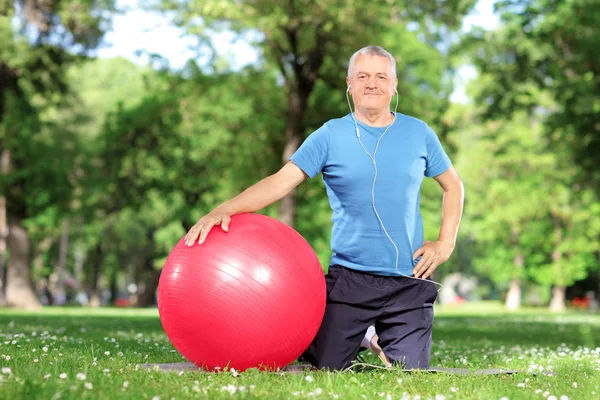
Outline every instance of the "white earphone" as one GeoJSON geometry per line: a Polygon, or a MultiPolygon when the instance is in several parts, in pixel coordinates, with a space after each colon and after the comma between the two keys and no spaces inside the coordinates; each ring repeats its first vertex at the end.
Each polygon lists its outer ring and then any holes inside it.
{"type": "MultiPolygon", "coordinates": [[[[399,272],[398,267],[399,252],[397,246],[389,234],[376,208],[375,201],[375,194],[374,190],[378,171],[375,158],[378,150],[381,139],[384,137],[388,130],[396,121],[396,112],[398,105],[398,95],[396,101],[396,106],[394,112],[394,119],[390,125],[385,130],[382,135],[378,138],[375,149],[372,156],[367,150],[361,141],[359,128],[356,119],[352,110],[348,95],[351,87],[349,84],[346,93],[347,100],[351,113],[351,115],[355,123],[356,135],[361,146],[366,154],[368,155],[372,162],[374,167],[374,177],[372,185],[372,207],[376,215],[379,222],[387,237],[394,247],[396,254],[396,265],[395,265],[397,274],[411,279],[420,280],[433,283],[441,288],[438,291],[444,286],[439,283],[431,280],[405,275],[399,272]]],[[[394,87],[394,92],[398,94],[397,89],[394,87]]]]}

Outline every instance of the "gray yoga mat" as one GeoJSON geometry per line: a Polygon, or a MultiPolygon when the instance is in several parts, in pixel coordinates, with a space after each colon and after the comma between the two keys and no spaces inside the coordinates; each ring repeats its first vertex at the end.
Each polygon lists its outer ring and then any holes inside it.
{"type": "MultiPolygon", "coordinates": [[[[426,370],[407,370],[402,372],[409,373],[442,373],[460,375],[508,375],[528,372],[517,370],[497,369],[493,368],[478,370],[471,370],[464,368],[453,368],[431,367],[426,370]]],[[[186,362],[179,363],[157,364],[150,363],[142,364],[137,364],[138,368],[149,369],[153,369],[158,371],[171,372],[189,371],[206,372],[192,363],[186,362]]],[[[293,364],[285,367],[280,372],[298,374],[305,372],[315,370],[308,364],[293,364]]],[[[556,372],[542,372],[543,375],[556,375],[556,372]]],[[[527,373],[531,375],[536,375],[539,373],[527,373]]],[[[382,366],[381,369],[388,369],[382,366]]]]}

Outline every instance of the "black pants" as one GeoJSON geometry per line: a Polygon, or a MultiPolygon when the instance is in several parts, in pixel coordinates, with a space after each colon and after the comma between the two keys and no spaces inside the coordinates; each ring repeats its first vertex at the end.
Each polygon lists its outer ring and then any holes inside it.
{"type": "Polygon", "coordinates": [[[369,326],[374,325],[379,338],[379,344],[390,361],[407,369],[429,369],[433,318],[433,304],[437,296],[436,286],[430,281],[417,280],[405,277],[389,277],[377,276],[333,265],[326,276],[327,296],[326,308],[323,320],[317,335],[301,359],[320,369],[340,370],[348,367],[358,354],[361,342],[369,326]]]}

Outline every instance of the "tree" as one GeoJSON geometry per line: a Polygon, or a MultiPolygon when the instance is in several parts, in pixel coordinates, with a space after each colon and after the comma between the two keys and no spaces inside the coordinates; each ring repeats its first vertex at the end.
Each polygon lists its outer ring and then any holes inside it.
{"type": "MultiPolygon", "coordinates": [[[[566,287],[586,278],[592,269],[598,269],[597,255],[600,249],[597,239],[600,235],[600,202],[591,189],[583,189],[578,185],[572,183],[573,179],[571,174],[571,182],[554,182],[550,195],[547,199],[545,206],[547,210],[546,220],[548,228],[544,235],[549,239],[546,243],[545,250],[550,255],[543,264],[530,271],[530,275],[538,282],[544,285],[552,286],[552,298],[550,304],[550,309],[556,312],[565,311],[565,299],[566,287]]],[[[569,171],[568,165],[554,169],[561,171],[569,171]]]]}
{"type": "Polygon", "coordinates": [[[119,107],[109,114],[103,128],[94,143],[97,151],[93,156],[97,161],[99,176],[95,177],[87,197],[98,199],[97,208],[112,223],[106,227],[111,234],[104,244],[116,257],[123,269],[133,271],[127,275],[140,290],[136,295],[136,305],[144,306],[152,304],[161,268],[169,252],[185,232],[185,226],[189,226],[212,207],[214,202],[222,201],[259,179],[277,160],[269,150],[272,133],[281,127],[277,116],[281,111],[281,97],[275,89],[276,78],[266,79],[266,74],[249,69],[238,74],[227,72],[207,75],[191,65],[181,75],[165,72],[149,76],[152,86],[137,104],[119,107]],[[266,94],[262,96],[239,96],[249,91],[266,94]]]}
{"type": "MultiPolygon", "coordinates": [[[[543,223],[545,198],[550,194],[546,181],[553,172],[554,158],[546,149],[540,134],[540,127],[522,115],[512,121],[490,121],[479,124],[474,124],[461,134],[460,149],[457,164],[469,193],[465,208],[465,229],[476,242],[479,249],[474,261],[476,269],[488,276],[501,287],[508,287],[506,306],[510,309],[519,308],[521,299],[520,283],[528,277],[528,270],[545,261],[536,256],[543,243],[543,223]]],[[[476,120],[471,114],[471,121],[476,120]]]]}
{"type": "MultiPolygon", "coordinates": [[[[550,307],[554,311],[563,311],[566,286],[585,278],[591,269],[596,267],[595,253],[600,249],[595,239],[600,233],[598,218],[600,203],[589,189],[584,189],[575,182],[577,171],[568,151],[552,151],[548,140],[543,133],[544,122],[543,115],[528,116],[527,112],[515,113],[511,121],[487,121],[479,124],[473,123],[462,135],[458,162],[470,194],[466,210],[466,229],[480,248],[475,267],[501,286],[509,283],[506,307],[512,310],[520,306],[520,283],[531,279],[546,287],[553,287],[550,307]]],[[[479,80],[480,86],[486,82],[484,78],[479,80]]]]}
{"type": "MultiPolygon", "coordinates": [[[[6,283],[5,264],[8,233],[8,228],[6,208],[6,198],[3,193],[0,196],[0,307],[5,305],[5,294],[6,283]]],[[[10,153],[4,149],[0,155],[0,175],[8,175],[9,171],[10,159],[9,160],[10,153]]]]}
{"type": "MultiPolygon", "coordinates": [[[[333,85],[337,82],[343,82],[349,56],[360,47],[382,40],[388,32],[404,37],[409,31],[406,26],[410,21],[419,27],[418,31],[433,43],[439,41],[449,30],[458,27],[463,15],[473,6],[474,1],[423,1],[391,4],[386,1],[361,2],[298,0],[275,2],[262,0],[242,1],[233,6],[230,2],[221,0],[154,1],[154,6],[164,10],[173,10],[177,12],[176,22],[187,28],[189,33],[198,35],[204,43],[211,30],[230,29],[242,34],[249,33],[258,38],[257,43],[268,64],[275,65],[279,71],[287,101],[285,140],[281,159],[285,163],[296,150],[305,136],[307,128],[307,109],[316,84],[321,80],[333,85]]],[[[293,225],[296,205],[296,190],[292,190],[280,203],[279,218],[288,225],[293,225]]],[[[400,56],[404,53],[403,44],[388,37],[387,49],[400,56]]],[[[410,65],[399,74],[414,77],[410,65]]]]}
{"type": "Polygon", "coordinates": [[[486,115],[499,117],[509,115],[519,110],[536,108],[537,92],[544,89],[554,101],[554,106],[546,110],[548,114],[544,131],[558,148],[569,146],[575,153],[574,160],[584,173],[578,174],[578,183],[600,191],[600,160],[597,156],[600,152],[600,121],[598,116],[600,108],[600,56],[597,50],[600,46],[600,38],[595,32],[600,23],[600,14],[596,13],[597,2],[588,0],[576,0],[565,2],[550,0],[502,0],[495,5],[502,14],[503,32],[479,33],[472,41],[477,50],[473,59],[481,71],[495,76],[495,83],[486,87],[478,96],[478,102],[488,105],[486,115]]]}
{"type": "Polygon", "coordinates": [[[97,45],[102,36],[102,29],[107,17],[106,11],[112,9],[112,0],[97,2],[87,2],[83,8],[80,1],[52,1],[38,2],[26,0],[0,3],[0,94],[0,148],[8,152],[10,173],[2,175],[1,192],[5,198],[8,224],[8,246],[10,257],[8,265],[6,295],[7,304],[19,307],[39,307],[39,301],[33,290],[30,277],[30,242],[27,229],[27,219],[42,211],[55,207],[68,207],[71,191],[70,173],[74,170],[69,166],[77,142],[64,127],[53,125],[53,117],[49,110],[59,108],[65,104],[66,88],[64,74],[65,67],[78,59],[77,53],[83,54],[89,49],[97,45]],[[19,22],[20,34],[13,33],[13,22],[16,18],[19,22]]]}
{"type": "Polygon", "coordinates": [[[600,192],[597,155],[600,150],[600,125],[596,108],[600,107],[598,102],[600,61],[596,49],[600,43],[596,35],[591,34],[599,21],[592,1],[557,2],[548,0],[509,0],[496,3],[502,14],[503,27],[491,32],[478,31],[462,44],[470,53],[483,81],[479,80],[475,100],[481,107],[483,118],[491,120],[512,119],[516,115],[525,113],[538,120],[548,152],[555,154],[554,166],[544,183],[551,186],[543,204],[547,214],[544,220],[546,232],[549,259],[531,272],[536,281],[554,285],[552,306],[556,311],[564,308],[565,287],[586,276],[591,268],[597,267],[595,244],[598,238],[596,229],[588,223],[575,227],[574,222],[580,220],[581,215],[592,216],[596,201],[586,189],[600,192]],[[566,260],[573,256],[572,264],[566,260]]]}
{"type": "Polygon", "coordinates": [[[73,262],[73,272],[80,289],[86,289],[92,293],[88,303],[99,307],[101,284],[113,272],[109,269],[103,269],[110,244],[109,239],[113,234],[115,220],[108,210],[103,209],[102,199],[106,188],[105,182],[101,178],[98,159],[98,136],[102,134],[107,117],[119,110],[135,107],[154,90],[159,74],[148,66],[139,66],[125,59],[119,57],[112,59],[91,59],[84,62],[71,65],[66,74],[66,80],[71,101],[62,116],[76,134],[81,144],[77,158],[78,178],[75,183],[72,213],[77,222],[76,247],[73,262]]]}

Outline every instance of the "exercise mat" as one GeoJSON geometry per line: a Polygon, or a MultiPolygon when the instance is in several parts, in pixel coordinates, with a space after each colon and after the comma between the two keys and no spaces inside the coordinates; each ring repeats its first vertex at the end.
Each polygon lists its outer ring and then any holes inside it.
{"type": "MultiPolygon", "coordinates": [[[[428,369],[405,370],[397,369],[398,372],[405,373],[442,373],[460,375],[508,375],[526,373],[524,374],[536,375],[540,374],[545,375],[556,375],[556,372],[527,373],[526,371],[491,368],[478,370],[473,370],[465,368],[453,368],[431,367],[428,369]]],[[[181,362],[179,363],[155,363],[137,364],[138,368],[169,372],[207,372],[190,362],[181,362]]],[[[316,371],[310,364],[291,364],[278,371],[268,371],[271,373],[287,373],[298,374],[309,371],[316,371]]],[[[363,371],[378,369],[389,370],[395,370],[386,367],[372,366],[361,364],[357,364],[344,371],[356,370],[357,366],[363,371]]]]}

